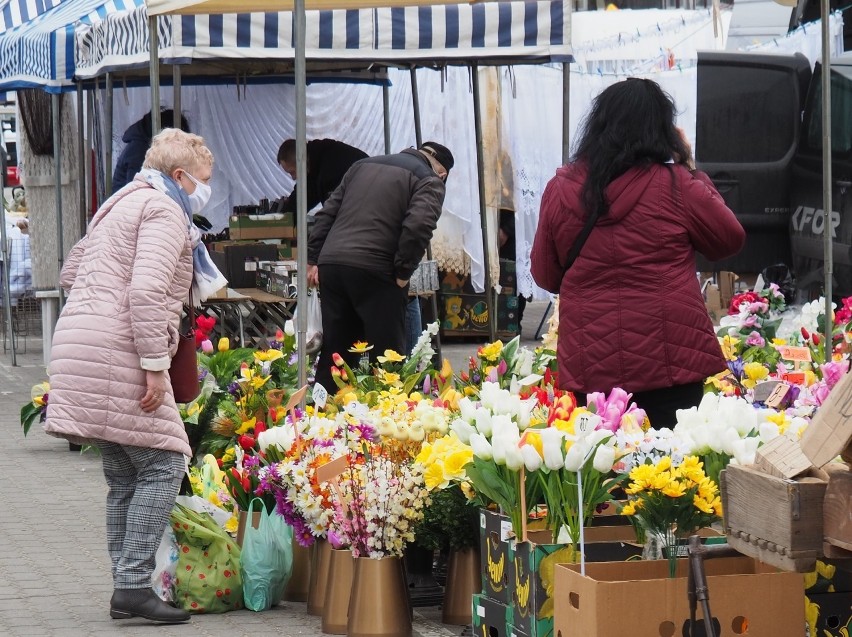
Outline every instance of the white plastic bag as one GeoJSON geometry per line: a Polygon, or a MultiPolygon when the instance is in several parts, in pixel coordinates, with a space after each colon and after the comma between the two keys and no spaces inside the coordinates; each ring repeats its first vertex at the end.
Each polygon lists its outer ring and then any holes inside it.
{"type": "Polygon", "coordinates": [[[174,601],[174,584],[179,556],[176,538],[171,525],[167,525],[155,556],[155,567],[152,577],[152,587],[154,591],[165,602],[174,601]]]}
{"type": "Polygon", "coordinates": [[[321,304],[318,290],[314,289],[309,289],[306,304],[307,320],[306,343],[306,352],[309,354],[315,354],[321,349],[323,338],[321,304]]]}

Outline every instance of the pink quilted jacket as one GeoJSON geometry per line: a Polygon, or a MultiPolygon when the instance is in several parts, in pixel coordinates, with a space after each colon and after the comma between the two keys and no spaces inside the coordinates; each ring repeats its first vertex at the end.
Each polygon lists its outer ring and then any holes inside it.
{"type": "Polygon", "coordinates": [[[45,431],[75,442],[99,439],[122,444],[176,451],[188,456],[192,452],[170,389],[161,407],[150,413],[143,412],[139,404],[146,390],[145,370],[167,370],[177,346],[180,313],[192,280],[192,255],[185,214],[170,198],[137,179],[105,202],[93,220],[87,236],[70,250],[59,283],[70,292],[55,330],[49,367],[50,392],[45,431]]]}

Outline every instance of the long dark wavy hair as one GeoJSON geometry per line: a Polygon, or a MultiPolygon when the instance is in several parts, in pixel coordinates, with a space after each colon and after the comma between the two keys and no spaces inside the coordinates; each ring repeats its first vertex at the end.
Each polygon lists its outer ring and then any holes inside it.
{"type": "Polygon", "coordinates": [[[604,193],[609,183],[636,165],[664,164],[670,161],[686,164],[690,154],[690,149],[675,124],[676,109],[672,98],[653,81],[639,78],[629,78],[605,89],[594,100],[590,111],[582,125],[575,149],[574,161],[585,163],[588,172],[582,195],[587,213],[602,216],[607,213],[608,205],[604,193]]]}

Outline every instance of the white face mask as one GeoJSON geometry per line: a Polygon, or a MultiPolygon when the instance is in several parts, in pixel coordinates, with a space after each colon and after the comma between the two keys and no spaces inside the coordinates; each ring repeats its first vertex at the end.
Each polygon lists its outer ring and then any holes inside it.
{"type": "Polygon", "coordinates": [[[209,185],[202,183],[194,178],[190,173],[185,172],[186,176],[197,186],[193,193],[187,195],[190,203],[191,212],[194,214],[200,213],[210,200],[212,193],[212,189],[209,185]]]}

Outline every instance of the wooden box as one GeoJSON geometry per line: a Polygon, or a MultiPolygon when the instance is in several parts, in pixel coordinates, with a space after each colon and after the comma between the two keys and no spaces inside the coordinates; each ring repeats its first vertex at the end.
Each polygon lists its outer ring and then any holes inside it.
{"type": "Polygon", "coordinates": [[[804,572],[813,571],[817,559],[823,553],[823,503],[829,477],[823,471],[813,469],[798,479],[784,479],[764,473],[747,466],[730,465],[721,473],[721,486],[725,529],[729,544],[738,551],[766,563],[788,571],[804,572]]]}

